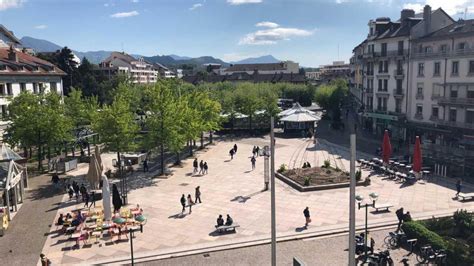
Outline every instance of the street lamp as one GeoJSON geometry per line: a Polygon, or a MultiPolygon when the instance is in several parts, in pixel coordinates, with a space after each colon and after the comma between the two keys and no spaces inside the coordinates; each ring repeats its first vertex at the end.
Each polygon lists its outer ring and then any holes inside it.
{"type": "Polygon", "coordinates": [[[140,217],[143,218],[142,221],[142,223],[137,227],[129,228],[130,240],[131,258],[131,265],[133,266],[134,264],[134,257],[133,246],[133,242],[134,232],[138,232],[139,230],[142,234],[143,232],[143,227],[144,223],[143,222],[147,220],[146,219],[143,215],[141,215],[136,218],[136,219],[138,222],[140,217]]]}
{"type": "Polygon", "coordinates": [[[358,209],[365,208],[365,226],[364,245],[365,245],[364,250],[365,254],[364,255],[364,261],[366,261],[368,256],[367,252],[368,242],[367,244],[368,238],[368,208],[371,207],[375,208],[375,203],[378,198],[378,194],[374,192],[373,192],[368,195],[372,199],[372,203],[368,203],[362,204],[363,199],[364,199],[362,195],[357,195],[355,198],[358,203],[358,209]]]}
{"type": "Polygon", "coordinates": [[[124,170],[125,166],[125,162],[122,158],[122,160],[120,160],[120,166],[121,184],[121,188],[122,200],[124,205],[127,205],[128,201],[127,196],[128,191],[127,186],[126,173],[124,170]]]}

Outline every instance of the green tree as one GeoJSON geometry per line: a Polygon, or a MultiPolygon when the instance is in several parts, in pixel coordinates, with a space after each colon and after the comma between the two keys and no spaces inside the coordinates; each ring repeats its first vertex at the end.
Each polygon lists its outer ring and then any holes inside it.
{"type": "Polygon", "coordinates": [[[255,112],[259,110],[262,106],[262,103],[252,85],[253,84],[247,83],[239,84],[234,92],[234,95],[236,110],[241,113],[248,116],[249,120],[249,129],[252,130],[252,123],[255,112]]]}

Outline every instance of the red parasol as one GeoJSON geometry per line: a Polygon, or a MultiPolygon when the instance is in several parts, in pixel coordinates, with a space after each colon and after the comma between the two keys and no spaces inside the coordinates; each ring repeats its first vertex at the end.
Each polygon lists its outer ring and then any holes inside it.
{"type": "Polygon", "coordinates": [[[392,151],[388,130],[385,130],[383,140],[382,148],[382,152],[383,162],[385,163],[389,163],[389,160],[391,156],[392,151]]]}
{"type": "Polygon", "coordinates": [[[413,159],[413,171],[416,172],[421,172],[422,164],[422,160],[421,147],[420,140],[419,136],[416,136],[413,159]]]}

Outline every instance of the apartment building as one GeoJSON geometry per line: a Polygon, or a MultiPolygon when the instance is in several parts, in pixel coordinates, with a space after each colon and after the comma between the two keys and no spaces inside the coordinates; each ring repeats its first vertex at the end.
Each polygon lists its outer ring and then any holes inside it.
{"type": "Polygon", "coordinates": [[[8,105],[12,97],[19,95],[22,92],[28,91],[32,93],[40,93],[54,91],[61,95],[63,94],[62,77],[66,75],[64,72],[49,62],[36,57],[24,51],[20,48],[21,44],[15,36],[3,26],[0,25],[0,139],[9,122],[5,118],[8,113],[8,105]]]}
{"type": "Polygon", "coordinates": [[[274,63],[248,64],[236,64],[232,65],[225,69],[223,69],[218,73],[221,75],[231,75],[235,73],[243,73],[252,74],[256,71],[261,74],[299,74],[299,64],[291,61],[282,61],[284,62],[274,63]]]}
{"type": "Polygon", "coordinates": [[[401,143],[407,139],[407,113],[408,109],[409,67],[410,50],[412,39],[423,36],[445,27],[453,23],[453,19],[440,8],[434,11],[427,5],[422,14],[415,14],[414,10],[406,9],[401,11],[400,19],[393,21],[389,18],[383,17],[368,21],[369,31],[366,39],[360,44],[354,48],[350,68],[351,74],[350,78],[351,92],[354,96],[355,102],[359,107],[359,118],[365,130],[381,135],[385,129],[390,129],[393,140],[397,143],[401,143]]]}
{"type": "Polygon", "coordinates": [[[350,70],[350,64],[347,64],[343,61],[334,61],[333,64],[327,65],[321,65],[319,68],[319,79],[324,82],[329,82],[333,80],[341,78],[346,80],[349,76],[351,71],[350,70]]]}
{"type": "Polygon", "coordinates": [[[425,159],[445,170],[450,176],[474,176],[474,20],[460,20],[450,25],[413,41],[410,65],[410,86],[408,118],[412,134],[422,136],[425,159]]]}
{"type": "Polygon", "coordinates": [[[99,71],[105,75],[109,77],[117,75],[124,75],[130,77],[133,83],[141,84],[156,83],[158,76],[158,69],[154,65],[147,62],[142,58],[137,59],[123,52],[112,52],[109,57],[99,64],[99,71]]]}

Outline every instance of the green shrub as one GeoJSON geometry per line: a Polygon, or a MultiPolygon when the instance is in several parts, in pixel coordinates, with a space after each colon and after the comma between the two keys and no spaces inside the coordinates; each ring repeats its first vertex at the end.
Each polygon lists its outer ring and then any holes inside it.
{"type": "Polygon", "coordinates": [[[304,186],[309,186],[311,182],[312,178],[309,176],[305,176],[304,179],[304,186]]]}
{"type": "Polygon", "coordinates": [[[322,167],[325,168],[329,168],[330,166],[330,161],[328,160],[324,160],[324,163],[322,167]]]}
{"type": "Polygon", "coordinates": [[[287,170],[287,166],[285,164],[281,164],[278,170],[277,171],[278,173],[282,173],[286,171],[287,170]]]}
{"type": "Polygon", "coordinates": [[[411,221],[409,222],[405,222],[402,226],[403,231],[405,232],[408,238],[414,238],[418,239],[418,246],[427,245],[431,245],[435,249],[447,249],[447,244],[441,236],[436,233],[431,231],[425,227],[422,223],[415,221],[411,221]]]}
{"type": "Polygon", "coordinates": [[[356,181],[360,181],[362,177],[362,173],[361,170],[357,170],[355,174],[356,181]]]}
{"type": "Polygon", "coordinates": [[[451,229],[454,228],[454,222],[452,218],[453,217],[443,217],[437,218],[433,217],[433,218],[427,220],[421,221],[419,222],[421,223],[427,228],[432,231],[446,231],[451,229]]]}
{"type": "Polygon", "coordinates": [[[457,234],[459,235],[463,235],[467,233],[471,227],[472,221],[472,215],[465,210],[460,209],[456,211],[453,216],[453,219],[457,234]]]}

